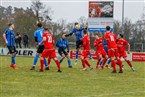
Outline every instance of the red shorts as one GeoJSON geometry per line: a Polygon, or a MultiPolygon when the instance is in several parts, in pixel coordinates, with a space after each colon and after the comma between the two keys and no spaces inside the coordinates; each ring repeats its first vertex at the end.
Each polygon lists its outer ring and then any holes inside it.
{"type": "Polygon", "coordinates": [[[89,54],[90,51],[83,50],[81,54],[83,57],[87,58],[89,54]]]}
{"type": "Polygon", "coordinates": [[[55,58],[56,56],[56,54],[55,50],[45,49],[44,50],[42,53],[41,57],[46,58],[50,57],[51,58],[55,58]]]}
{"type": "Polygon", "coordinates": [[[109,48],[108,53],[109,58],[114,57],[119,57],[119,54],[117,49],[112,49],[114,50],[110,49],[109,48]]]}
{"type": "Polygon", "coordinates": [[[127,55],[126,51],[122,52],[119,52],[119,54],[120,56],[118,57],[124,57],[122,58],[127,57],[127,55]]]}
{"type": "Polygon", "coordinates": [[[96,53],[97,56],[102,55],[104,58],[107,54],[105,50],[98,50],[96,53]]]}

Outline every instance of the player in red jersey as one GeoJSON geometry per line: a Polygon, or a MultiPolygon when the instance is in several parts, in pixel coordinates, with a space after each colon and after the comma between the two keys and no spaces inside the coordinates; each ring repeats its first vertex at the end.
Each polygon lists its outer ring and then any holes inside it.
{"type": "Polygon", "coordinates": [[[130,61],[127,57],[126,48],[128,45],[128,54],[130,54],[130,45],[124,38],[123,40],[123,35],[122,34],[118,34],[117,39],[117,43],[116,41],[117,45],[118,51],[121,59],[122,56],[124,59],[128,64],[132,70],[132,71],[136,71],[135,70],[130,61]]]}
{"type": "Polygon", "coordinates": [[[108,58],[108,56],[105,50],[104,49],[103,43],[103,39],[97,35],[94,37],[96,38],[94,42],[94,46],[95,46],[97,51],[96,52],[97,58],[98,56],[98,61],[96,67],[97,70],[99,68],[99,64],[102,58],[104,58],[102,62],[103,62],[101,67],[102,67],[103,70],[104,68],[103,69],[104,65],[106,62],[108,58]]]}
{"type": "Polygon", "coordinates": [[[83,42],[84,43],[80,46],[83,47],[82,53],[81,54],[81,58],[83,69],[84,70],[88,70],[86,68],[86,64],[90,69],[91,71],[93,69],[87,59],[90,51],[90,38],[89,38],[87,30],[83,30],[84,37],[81,39],[83,42]]]}
{"type": "Polygon", "coordinates": [[[115,33],[114,35],[111,31],[110,33],[110,28],[108,25],[106,28],[106,32],[104,36],[104,37],[106,40],[108,44],[108,55],[110,59],[111,57],[111,64],[113,68],[113,69],[112,73],[116,73],[116,59],[117,61],[118,66],[119,64],[120,69],[119,73],[123,73],[122,68],[122,61],[120,60],[118,51],[116,43],[116,38],[115,33]]]}
{"type": "Polygon", "coordinates": [[[44,68],[44,58],[49,58],[50,60],[50,58],[54,59],[55,63],[56,63],[58,68],[58,72],[61,72],[60,68],[60,64],[56,56],[56,54],[54,46],[54,39],[52,35],[48,32],[48,27],[43,28],[45,29],[44,32],[43,37],[42,35],[43,39],[42,42],[38,43],[40,44],[44,43],[44,51],[42,53],[40,60],[41,65],[40,66],[40,70],[38,71],[43,72],[44,68]]]}

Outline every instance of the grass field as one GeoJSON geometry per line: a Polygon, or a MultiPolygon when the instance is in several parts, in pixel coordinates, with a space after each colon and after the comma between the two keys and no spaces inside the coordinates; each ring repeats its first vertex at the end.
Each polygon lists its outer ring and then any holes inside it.
{"type": "MultiPolygon", "coordinates": [[[[33,60],[33,58],[21,57],[16,57],[18,70],[13,70],[13,69],[9,67],[10,59],[10,57],[5,57],[0,56],[0,97],[145,97],[145,63],[137,62],[132,62],[136,70],[135,72],[132,72],[128,65],[126,63],[122,63],[125,65],[125,69],[123,74],[111,74],[111,70],[109,69],[99,70],[95,70],[95,69],[91,71],[90,70],[86,71],[82,71],[81,69],[81,65],[80,61],[77,65],[73,65],[73,69],[67,68],[67,61],[64,61],[61,65],[62,69],[62,73],[60,73],[56,72],[57,68],[53,61],[52,62],[50,68],[52,70],[41,73],[34,71],[30,71],[30,68],[32,64],[33,60]]],[[[91,64],[95,67],[96,62],[93,63],[90,59],[91,64]]],[[[38,70],[39,68],[39,63],[38,61],[37,68],[38,70]]],[[[74,64],[74,61],[71,62],[74,64]]]]}

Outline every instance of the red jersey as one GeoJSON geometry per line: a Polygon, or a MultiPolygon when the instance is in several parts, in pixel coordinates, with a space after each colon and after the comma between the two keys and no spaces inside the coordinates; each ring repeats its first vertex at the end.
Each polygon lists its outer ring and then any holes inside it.
{"type": "Polygon", "coordinates": [[[110,32],[106,32],[106,35],[105,33],[104,37],[106,40],[108,44],[108,49],[114,48],[112,49],[117,49],[116,41],[116,37],[115,34],[114,34],[110,32]]]}
{"type": "Polygon", "coordinates": [[[85,50],[89,51],[90,49],[90,39],[88,35],[84,35],[83,39],[82,37],[83,45],[82,46],[84,49],[85,50]]]}
{"type": "Polygon", "coordinates": [[[102,50],[104,49],[103,42],[102,44],[103,39],[101,38],[97,39],[94,41],[94,46],[96,47],[97,51],[102,50]]]}
{"type": "Polygon", "coordinates": [[[126,47],[129,43],[125,40],[124,39],[121,39],[117,40],[116,44],[117,42],[117,47],[119,52],[123,52],[126,51],[126,47]]]}
{"type": "Polygon", "coordinates": [[[42,35],[43,39],[45,36],[46,40],[45,42],[44,40],[44,45],[45,49],[52,49],[50,50],[54,49],[54,37],[48,32],[44,32],[43,37],[42,35]]]}

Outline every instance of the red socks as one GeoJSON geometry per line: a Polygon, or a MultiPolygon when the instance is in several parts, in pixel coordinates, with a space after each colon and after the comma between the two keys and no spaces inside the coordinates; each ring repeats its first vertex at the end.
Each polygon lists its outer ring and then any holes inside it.
{"type": "Polygon", "coordinates": [[[82,61],[82,64],[83,68],[86,68],[85,64],[85,60],[84,59],[80,60],[82,61]]]}
{"type": "Polygon", "coordinates": [[[91,66],[87,60],[85,60],[85,64],[86,63],[88,67],[92,67],[91,66]]]}
{"type": "Polygon", "coordinates": [[[41,62],[40,66],[40,70],[44,70],[44,60],[40,60],[40,64],[41,62]]]}
{"type": "Polygon", "coordinates": [[[48,58],[48,65],[50,65],[51,59],[52,58],[48,58]]]}
{"type": "Polygon", "coordinates": [[[131,68],[132,68],[132,65],[130,61],[128,60],[126,60],[126,61],[131,68]]]}
{"type": "Polygon", "coordinates": [[[97,65],[95,66],[98,66],[101,60],[102,59],[98,59],[97,65]]]}
{"type": "Polygon", "coordinates": [[[119,58],[119,60],[117,60],[117,62],[119,66],[121,71],[122,71],[122,62],[119,58]]]}
{"type": "Polygon", "coordinates": [[[57,63],[58,70],[60,70],[60,64],[58,60],[55,60],[56,65],[57,63]]]}
{"type": "Polygon", "coordinates": [[[113,70],[116,71],[116,65],[115,60],[112,60],[111,63],[113,70]]]}
{"type": "Polygon", "coordinates": [[[105,64],[107,60],[105,57],[103,60],[103,62],[102,66],[104,67],[105,64]]]}

